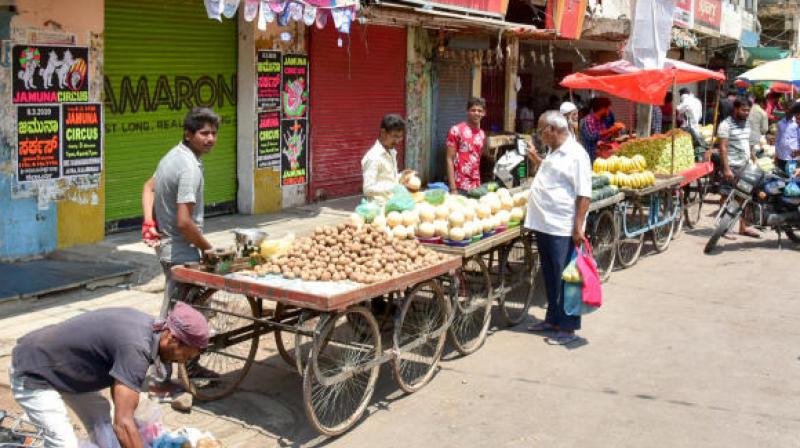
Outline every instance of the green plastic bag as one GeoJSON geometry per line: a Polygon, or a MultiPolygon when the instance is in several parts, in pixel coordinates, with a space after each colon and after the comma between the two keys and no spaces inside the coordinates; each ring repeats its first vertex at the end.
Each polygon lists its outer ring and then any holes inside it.
{"type": "Polygon", "coordinates": [[[432,205],[439,205],[443,203],[447,195],[446,191],[439,189],[435,189],[431,190],[428,190],[424,193],[426,202],[432,205]]]}
{"type": "Polygon", "coordinates": [[[392,211],[396,211],[400,212],[408,210],[412,210],[415,206],[415,202],[413,197],[403,185],[396,185],[393,190],[393,194],[386,204],[385,211],[387,214],[392,211]]]}
{"type": "Polygon", "coordinates": [[[366,223],[370,223],[374,220],[375,216],[380,213],[380,206],[363,198],[361,204],[356,207],[355,212],[363,218],[366,223]]]}

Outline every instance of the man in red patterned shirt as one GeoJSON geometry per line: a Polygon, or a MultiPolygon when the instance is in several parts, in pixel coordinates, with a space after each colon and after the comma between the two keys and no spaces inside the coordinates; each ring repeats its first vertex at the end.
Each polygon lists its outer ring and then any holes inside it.
{"type": "Polygon", "coordinates": [[[480,122],[485,115],[486,103],[483,98],[471,98],[467,104],[467,121],[459,123],[451,128],[446,141],[447,151],[447,163],[448,185],[452,193],[458,192],[464,194],[470,190],[481,186],[480,169],[480,161],[485,141],[485,133],[480,128],[480,122]]]}

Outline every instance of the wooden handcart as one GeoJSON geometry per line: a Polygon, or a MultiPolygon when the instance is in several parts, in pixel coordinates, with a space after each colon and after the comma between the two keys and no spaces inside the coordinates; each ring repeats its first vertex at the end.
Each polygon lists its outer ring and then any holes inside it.
{"type": "Polygon", "coordinates": [[[617,205],[625,199],[625,194],[621,192],[613,196],[590,203],[586,226],[586,234],[592,246],[594,258],[596,262],[601,281],[605,282],[609,278],[614,266],[617,253],[617,247],[620,236],[620,226],[617,214],[617,205]]]}
{"type": "Polygon", "coordinates": [[[668,247],[675,229],[675,222],[681,210],[678,190],[683,178],[680,176],[658,177],[654,185],[641,189],[621,189],[626,198],[619,206],[620,237],[617,248],[617,260],[622,268],[633,266],[638,260],[644,243],[644,234],[649,234],[657,252],[664,252],[668,247]]]}
{"type": "Polygon", "coordinates": [[[404,392],[413,392],[424,386],[432,377],[443,352],[446,332],[453,318],[451,302],[442,290],[441,279],[455,275],[462,263],[459,257],[448,258],[438,264],[401,275],[390,280],[341,291],[321,292],[274,285],[267,281],[238,274],[222,275],[206,272],[199,266],[173,267],[173,279],[183,284],[180,298],[202,312],[208,320],[212,331],[209,347],[195,360],[180,367],[179,374],[187,389],[197,398],[203,400],[219,399],[232,393],[245,377],[255,358],[261,336],[274,332],[282,356],[298,369],[303,379],[303,399],[305,411],[312,426],[322,434],[338,435],[352,427],[363,414],[372,396],[380,366],[390,361],[395,379],[404,392]],[[278,302],[274,315],[265,312],[264,301],[278,302]]]}
{"type": "Polygon", "coordinates": [[[459,257],[463,263],[461,269],[452,277],[444,280],[454,308],[453,322],[448,331],[450,339],[457,351],[463,355],[469,354],[480,348],[485,340],[490,322],[492,302],[498,300],[500,318],[508,326],[519,324],[526,316],[532,300],[535,271],[539,265],[532,247],[531,237],[518,225],[463,247],[434,244],[427,245],[432,249],[459,257]]]}

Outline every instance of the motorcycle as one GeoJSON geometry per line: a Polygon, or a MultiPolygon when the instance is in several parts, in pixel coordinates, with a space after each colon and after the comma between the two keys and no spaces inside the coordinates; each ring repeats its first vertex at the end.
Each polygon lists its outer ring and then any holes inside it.
{"type": "Polygon", "coordinates": [[[761,230],[772,229],[778,233],[778,246],[782,247],[781,233],[783,232],[794,244],[800,244],[800,197],[784,195],[784,191],[791,182],[799,182],[779,170],[774,170],[770,173],[766,173],[756,164],[750,163],[739,176],[716,217],[714,232],[704,248],[704,253],[708,254],[715,248],[720,238],[727,233],[738,219],[743,218],[755,227],[761,230]]]}

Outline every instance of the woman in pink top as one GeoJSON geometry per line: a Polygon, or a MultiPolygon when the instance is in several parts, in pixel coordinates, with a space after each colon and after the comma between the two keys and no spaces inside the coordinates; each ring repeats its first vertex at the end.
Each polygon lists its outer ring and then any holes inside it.
{"type": "Polygon", "coordinates": [[[459,123],[451,128],[446,141],[447,151],[447,163],[448,185],[451,192],[458,192],[465,193],[481,185],[480,170],[480,161],[485,141],[485,133],[480,128],[480,122],[485,115],[486,104],[484,98],[471,98],[467,104],[467,121],[459,123]]]}

